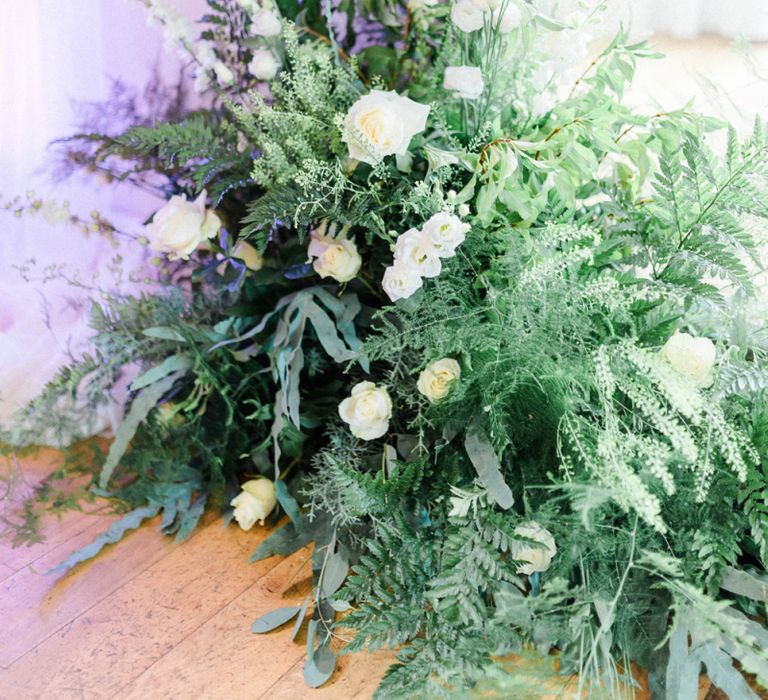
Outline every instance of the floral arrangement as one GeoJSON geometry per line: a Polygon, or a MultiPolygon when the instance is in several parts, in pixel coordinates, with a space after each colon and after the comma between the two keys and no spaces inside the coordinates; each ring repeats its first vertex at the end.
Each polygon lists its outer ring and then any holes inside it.
{"type": "Polygon", "coordinates": [[[86,488],[76,485],[84,468],[71,463],[40,491],[26,513],[99,493],[124,512],[109,533],[60,565],[70,567],[159,512],[164,531],[184,539],[207,508],[217,508],[246,530],[266,522],[280,527],[255,549],[252,559],[288,554],[313,541],[314,589],[303,606],[275,611],[255,622],[254,631],[308,624],[307,683],[317,687],[334,672],[335,653],[394,646],[399,656],[378,690],[380,697],[451,697],[500,672],[491,658],[521,649],[558,654],[563,673],[578,674],[580,691],[620,698],[632,693],[631,665],[647,668],[652,689],[671,698],[695,698],[701,669],[731,698],[757,697],[754,683],[768,683],[765,562],[768,537],[768,381],[766,323],[759,280],[763,264],[768,140],[760,121],[743,142],[727,125],[688,110],[644,116],[621,102],[638,61],[655,55],[622,33],[592,59],[587,44],[601,8],[533,0],[419,0],[348,3],[314,0],[208,0],[210,11],[195,28],[161,0],[145,0],[149,15],[193,64],[196,87],[208,104],[178,120],[74,137],[67,147],[73,161],[117,178],[164,188],[168,201],[144,228],[165,285],[156,294],[94,301],[95,350],[61,372],[22,418],[29,436],[53,419],[60,397],[78,392],[96,407],[105,390],[136,366],[124,421],[86,488]],[[711,131],[728,134],[722,154],[707,144],[711,131]]]}

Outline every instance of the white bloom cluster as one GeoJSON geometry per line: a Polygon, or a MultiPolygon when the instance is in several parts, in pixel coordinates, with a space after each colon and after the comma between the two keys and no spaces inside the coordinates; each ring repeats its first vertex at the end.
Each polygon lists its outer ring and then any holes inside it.
{"type": "Polygon", "coordinates": [[[470,226],[453,214],[441,212],[434,215],[426,222],[421,230],[411,229],[399,236],[395,246],[394,264],[386,269],[382,283],[384,290],[392,301],[409,297],[422,286],[422,278],[439,276],[441,269],[441,258],[454,257],[456,249],[465,239],[470,226]]]}
{"type": "Polygon", "coordinates": [[[195,79],[194,86],[196,91],[202,92],[209,87],[212,72],[219,84],[228,85],[234,83],[234,76],[231,70],[218,58],[210,45],[200,39],[192,23],[165,0],[144,0],[148,10],[148,16],[147,20],[149,24],[162,26],[167,44],[177,47],[184,58],[191,55],[197,64],[195,72],[195,79]]]}
{"type": "Polygon", "coordinates": [[[451,11],[451,20],[462,31],[468,33],[482,29],[486,21],[502,34],[507,34],[519,27],[522,20],[522,11],[515,0],[457,0],[453,4],[451,11]]]}
{"type": "Polygon", "coordinates": [[[276,75],[279,69],[280,65],[278,61],[270,50],[266,48],[257,48],[252,51],[252,59],[248,65],[248,69],[251,74],[259,80],[267,81],[273,79],[276,75]]]}

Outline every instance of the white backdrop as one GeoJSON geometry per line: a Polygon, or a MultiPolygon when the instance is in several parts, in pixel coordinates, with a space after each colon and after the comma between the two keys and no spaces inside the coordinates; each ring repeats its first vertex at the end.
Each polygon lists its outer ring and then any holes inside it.
{"type": "Polygon", "coordinates": [[[655,33],[666,34],[679,38],[693,38],[703,34],[717,34],[728,37],[744,36],[751,41],[768,41],[768,0],[608,0],[613,21],[629,21],[634,32],[643,35],[655,33]]]}
{"type": "MultiPolygon", "coordinates": [[[[44,166],[50,161],[47,144],[76,130],[75,102],[106,100],[110,92],[110,78],[120,78],[139,88],[147,82],[159,60],[166,76],[177,75],[179,60],[163,51],[161,34],[146,25],[144,8],[134,0],[0,0],[0,195],[7,199],[34,190],[38,195],[70,201],[72,211],[86,217],[96,208],[110,220],[133,230],[156,206],[152,198],[129,191],[117,191],[82,177],[54,187],[44,166]]],[[[0,425],[43,387],[70,353],[78,353],[89,333],[87,327],[88,293],[59,281],[41,282],[53,264],[68,277],[79,277],[83,284],[115,289],[107,269],[116,254],[124,256],[126,270],[139,267],[146,252],[137,245],[122,245],[118,251],[97,235],[86,238],[65,224],[52,228],[39,217],[18,219],[0,211],[0,425]],[[17,268],[28,266],[31,283],[23,282],[17,268]]],[[[176,5],[195,15],[203,4],[202,0],[174,0],[176,5]]]]}

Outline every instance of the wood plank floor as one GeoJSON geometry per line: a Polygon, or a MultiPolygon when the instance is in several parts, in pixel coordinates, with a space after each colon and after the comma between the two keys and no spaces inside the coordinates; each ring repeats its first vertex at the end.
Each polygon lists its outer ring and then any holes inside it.
{"type": "MultiPolygon", "coordinates": [[[[303,685],[302,670],[305,637],[290,642],[290,628],[259,637],[250,632],[250,623],[265,611],[303,599],[310,587],[309,549],[284,559],[276,558],[248,565],[248,556],[269,531],[259,527],[245,534],[235,525],[224,528],[219,518],[210,519],[180,546],[158,533],[157,521],[150,522],[68,574],[45,576],[47,570],[108,527],[110,518],[90,513],[69,513],[60,520],[52,516],[42,524],[47,542],[13,550],[8,542],[0,542],[0,700],[135,698],[219,698],[231,700],[261,698],[370,698],[393,655],[389,654],[342,656],[337,670],[327,686],[315,692],[303,685]]],[[[47,449],[36,456],[0,466],[4,471],[13,468],[23,474],[22,492],[53,470],[59,455],[47,449]]]]}
{"type": "MultiPolygon", "coordinates": [[[[97,558],[63,575],[45,575],[48,570],[108,527],[111,518],[93,513],[68,513],[61,519],[51,516],[41,523],[46,542],[16,549],[0,541],[0,700],[99,700],[108,698],[138,700],[188,699],[354,700],[370,698],[394,655],[390,652],[342,656],[332,680],[318,690],[309,690],[303,682],[304,634],[291,641],[289,628],[258,636],[250,633],[250,623],[263,613],[280,606],[300,603],[311,588],[310,550],[305,548],[291,556],[247,564],[248,555],[270,532],[264,527],[245,533],[236,526],[223,527],[221,519],[211,516],[180,546],[158,532],[158,518],[126,536],[119,544],[105,548],[97,558]]],[[[0,465],[0,476],[14,469],[18,486],[5,504],[19,498],[55,468],[61,457],[55,450],[42,450],[37,456],[0,465]]],[[[540,700],[574,698],[575,680],[553,673],[541,687],[540,700]]],[[[526,663],[511,657],[505,661],[519,674],[525,674],[526,663]]],[[[714,700],[705,681],[699,697],[714,700]]],[[[542,661],[529,672],[542,676],[542,661]]],[[[637,694],[638,700],[648,699],[644,689],[637,694]]],[[[478,697],[505,697],[484,693],[478,697]]]]}

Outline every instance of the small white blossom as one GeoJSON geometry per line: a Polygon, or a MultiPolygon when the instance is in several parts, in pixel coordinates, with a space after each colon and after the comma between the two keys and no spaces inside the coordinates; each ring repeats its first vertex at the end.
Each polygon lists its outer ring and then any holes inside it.
{"type": "Polygon", "coordinates": [[[253,33],[259,36],[269,37],[279,35],[282,30],[282,24],[280,18],[275,12],[265,9],[259,9],[252,14],[251,21],[251,29],[253,33]]]}
{"type": "MultiPolygon", "coordinates": [[[[463,243],[470,228],[469,224],[464,223],[455,215],[445,212],[439,212],[431,217],[424,225],[423,234],[431,243],[438,256],[444,258],[453,257],[458,246],[463,243]]],[[[461,213],[461,206],[467,206],[462,204],[459,209],[461,213]]]]}
{"type": "Polygon", "coordinates": [[[462,31],[468,33],[476,31],[482,28],[485,20],[485,13],[484,9],[472,0],[456,0],[451,9],[451,21],[462,31]]]}
{"type": "Polygon", "coordinates": [[[441,270],[441,264],[439,256],[430,238],[417,229],[411,229],[398,237],[395,247],[395,265],[403,265],[412,269],[422,277],[435,277],[439,275],[441,270]]]}
{"type": "Polygon", "coordinates": [[[422,287],[423,282],[421,277],[417,271],[406,265],[402,264],[396,264],[386,269],[383,277],[382,284],[384,290],[392,301],[408,298],[414,294],[418,289],[422,287]]]}
{"type": "Polygon", "coordinates": [[[451,91],[455,97],[471,100],[477,100],[482,94],[485,86],[481,70],[477,67],[469,66],[452,66],[446,68],[444,74],[443,87],[447,90],[451,91]]]}
{"type": "Polygon", "coordinates": [[[248,65],[248,69],[251,74],[259,80],[268,81],[275,77],[279,68],[279,64],[273,53],[269,50],[265,48],[253,49],[252,58],[248,65]]]}

